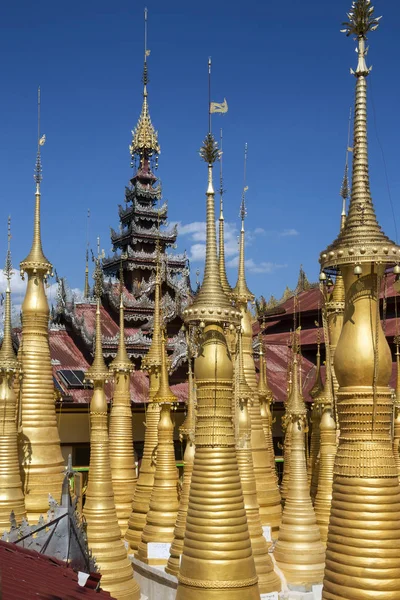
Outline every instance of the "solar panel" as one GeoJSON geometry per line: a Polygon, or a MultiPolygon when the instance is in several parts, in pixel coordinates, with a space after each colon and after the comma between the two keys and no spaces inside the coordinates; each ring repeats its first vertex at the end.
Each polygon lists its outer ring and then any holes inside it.
{"type": "Polygon", "coordinates": [[[59,382],[58,381],[54,375],[53,377],[53,381],[55,389],[61,393],[62,395],[63,393],[63,391],[61,387],[59,382]]]}
{"type": "Polygon", "coordinates": [[[69,389],[81,389],[85,388],[84,379],[84,371],[80,370],[63,369],[58,371],[58,372],[67,385],[69,389]]]}

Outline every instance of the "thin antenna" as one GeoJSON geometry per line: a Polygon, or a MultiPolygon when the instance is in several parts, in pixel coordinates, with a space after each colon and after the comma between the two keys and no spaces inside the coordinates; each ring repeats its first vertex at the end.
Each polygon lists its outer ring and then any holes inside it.
{"type": "Polygon", "coordinates": [[[208,133],[211,134],[211,57],[209,57],[208,60],[208,133]]]}
{"type": "Polygon", "coordinates": [[[246,185],[247,167],[247,160],[248,146],[246,142],[245,144],[244,155],[244,172],[243,185],[242,200],[241,204],[240,215],[242,222],[242,224],[247,214],[246,212],[245,195],[248,189],[248,186],[246,185]]]}
{"type": "Polygon", "coordinates": [[[89,245],[89,235],[90,217],[90,210],[88,207],[87,212],[87,219],[86,236],[86,243],[87,251],[88,253],[89,245]]]}
{"type": "Polygon", "coordinates": [[[37,141],[37,153],[35,169],[34,176],[35,181],[37,185],[37,191],[39,191],[39,188],[42,177],[41,157],[40,148],[45,142],[45,136],[41,137],[40,132],[41,103],[41,91],[39,85],[37,96],[37,122],[38,126],[37,141]]]}
{"type": "Polygon", "coordinates": [[[8,217],[7,234],[7,252],[4,273],[7,279],[9,285],[12,274],[11,250],[11,216],[8,217]]]}
{"type": "Polygon", "coordinates": [[[144,85],[144,94],[146,97],[147,93],[147,85],[149,82],[147,64],[147,58],[150,54],[150,51],[147,47],[147,19],[148,11],[146,7],[144,10],[144,63],[143,76],[142,80],[144,85]]]}
{"type": "Polygon", "coordinates": [[[222,163],[223,147],[223,131],[221,127],[220,132],[220,187],[219,191],[220,195],[220,206],[221,214],[222,216],[223,206],[223,195],[224,191],[223,186],[223,167],[222,163]]]}
{"type": "Polygon", "coordinates": [[[38,122],[38,126],[37,145],[37,149],[39,153],[40,147],[40,112],[41,96],[40,85],[38,88],[38,95],[37,104],[38,116],[37,120],[38,122]]]}

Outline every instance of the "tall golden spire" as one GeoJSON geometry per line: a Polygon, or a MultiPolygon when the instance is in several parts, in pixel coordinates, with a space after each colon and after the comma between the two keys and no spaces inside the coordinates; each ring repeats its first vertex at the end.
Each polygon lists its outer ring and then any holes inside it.
{"type": "Polygon", "coordinates": [[[141,465],[133,499],[131,515],[129,519],[125,538],[132,550],[137,550],[140,542],[143,529],[145,525],[153,486],[156,463],[155,459],[158,440],[158,426],[160,419],[160,403],[154,400],[160,385],[160,377],[162,358],[161,331],[161,283],[159,238],[157,244],[157,257],[155,287],[155,298],[152,343],[148,352],[142,359],[142,369],[147,371],[149,375],[149,401],[146,412],[146,424],[144,446],[141,465]]]}
{"type": "Polygon", "coordinates": [[[134,368],[127,353],[125,341],[124,326],[123,279],[122,268],[120,274],[120,329],[117,354],[109,367],[114,377],[114,390],[113,401],[110,416],[109,432],[110,444],[110,461],[116,510],[122,537],[124,536],[128,525],[128,520],[131,514],[133,497],[137,480],[133,441],[133,430],[130,388],[131,374],[134,368]]]}
{"type": "Polygon", "coordinates": [[[239,403],[238,413],[235,417],[238,421],[238,427],[237,456],[249,531],[256,570],[259,580],[260,594],[267,594],[271,592],[277,592],[281,590],[280,578],[275,574],[272,561],[269,555],[267,542],[263,534],[258,501],[251,446],[251,421],[248,409],[248,403],[252,401],[254,393],[246,381],[244,370],[242,342],[242,332],[238,333],[238,353],[237,362],[238,374],[235,395],[239,403]]]}
{"type": "Polygon", "coordinates": [[[323,386],[321,375],[321,364],[320,341],[320,334],[318,329],[317,336],[317,342],[316,365],[316,370],[315,381],[310,391],[310,396],[313,398],[322,390],[323,386]]]}
{"type": "Polygon", "coordinates": [[[166,558],[151,556],[149,549],[149,543],[172,543],[179,504],[178,493],[178,476],[176,467],[173,434],[174,427],[171,418],[171,406],[177,399],[171,390],[169,384],[165,333],[164,329],[162,337],[162,359],[159,389],[154,398],[154,402],[160,403],[161,409],[160,420],[158,426],[158,439],[156,463],[154,478],[154,484],[152,489],[146,521],[136,557],[143,562],[150,564],[166,564],[166,558]]]}
{"type": "Polygon", "coordinates": [[[244,180],[240,212],[241,223],[239,256],[238,279],[235,287],[233,291],[233,295],[238,302],[246,303],[253,300],[254,296],[247,286],[245,274],[245,230],[244,223],[247,213],[246,209],[245,198],[248,187],[246,183],[247,155],[247,144],[246,142],[244,153],[244,180]]]}
{"type": "Polygon", "coordinates": [[[154,155],[158,156],[160,153],[160,148],[158,140],[158,133],[154,128],[151,121],[148,104],[148,97],[147,86],[149,82],[147,61],[150,51],[147,47],[147,7],[144,10],[144,65],[142,81],[143,81],[143,101],[142,110],[136,127],[132,132],[132,141],[129,149],[132,156],[138,155],[142,161],[147,159],[154,155]]]}
{"type": "Polygon", "coordinates": [[[183,479],[178,512],[174,530],[174,538],[171,547],[169,560],[165,570],[170,574],[178,576],[181,555],[182,555],[185,532],[189,498],[189,494],[191,482],[195,452],[195,389],[192,368],[192,362],[191,343],[189,331],[186,329],[186,338],[188,353],[188,390],[187,413],[185,420],[179,429],[181,440],[184,435],[186,438],[186,446],[184,454],[184,468],[183,479]]]}
{"type": "Polygon", "coordinates": [[[222,161],[223,155],[222,144],[223,140],[222,127],[220,133],[220,187],[219,191],[220,195],[220,205],[219,228],[219,252],[218,256],[219,270],[222,288],[228,296],[232,293],[232,289],[228,281],[226,273],[225,256],[224,229],[223,200],[224,191],[223,184],[223,178],[222,161]]]}
{"type": "Polygon", "coordinates": [[[41,514],[46,514],[48,509],[48,493],[56,498],[60,497],[64,469],[56,418],[53,376],[48,335],[49,308],[45,290],[45,282],[50,274],[52,266],[43,254],[40,229],[40,205],[41,195],[40,186],[42,178],[41,159],[41,148],[45,140],[40,131],[40,87],[38,93],[38,136],[35,175],[36,188],[33,244],[29,255],[20,265],[22,277],[26,272],[28,279],[26,293],[22,306],[22,347],[21,358],[23,377],[21,396],[21,411],[22,433],[20,437],[20,450],[22,457],[23,481],[25,496],[25,503],[28,518],[32,524],[37,521],[41,514]]]}
{"type": "Polygon", "coordinates": [[[118,600],[140,600],[140,589],[133,577],[133,571],[122,540],[115,506],[110,462],[107,409],[107,403],[104,389],[104,385],[110,375],[104,361],[102,349],[101,316],[100,302],[102,273],[99,257],[96,262],[95,277],[95,290],[97,298],[95,354],[93,362],[86,374],[86,379],[92,383],[94,389],[90,407],[90,456],[89,473],[85,504],[83,512],[87,525],[88,544],[94,555],[102,576],[102,587],[118,600]]]}
{"type": "Polygon", "coordinates": [[[307,412],[304,401],[299,388],[299,378],[297,356],[297,350],[294,355],[292,388],[287,408],[289,422],[291,429],[290,471],[287,496],[282,516],[282,521],[274,554],[278,564],[282,570],[289,586],[309,586],[322,583],[324,568],[324,548],[321,542],[319,530],[311,500],[308,486],[305,450],[305,439],[307,412]]]}
{"type": "MultiPolygon", "coordinates": [[[[190,491],[184,543],[179,574],[176,600],[224,600],[228,597],[233,599],[259,600],[260,596],[248,528],[239,473],[235,444],[235,435],[232,417],[233,367],[223,327],[229,322],[233,327],[239,323],[240,313],[233,308],[222,288],[218,267],[215,222],[214,192],[212,178],[213,163],[219,158],[218,147],[211,133],[211,106],[209,112],[209,131],[200,154],[208,165],[206,262],[202,286],[193,304],[184,311],[185,323],[200,327],[202,334],[200,339],[201,345],[195,364],[195,373],[197,393],[196,447],[190,491]]],[[[209,84],[211,67],[209,60],[209,84]]]]}
{"type": "Polygon", "coordinates": [[[273,395],[268,383],[266,365],[264,354],[262,336],[259,334],[259,378],[257,390],[259,398],[261,414],[261,420],[267,445],[267,449],[271,463],[271,467],[273,472],[276,484],[278,484],[278,480],[276,470],[275,458],[272,429],[273,425],[272,420],[271,405],[273,401],[273,395]]]}
{"type": "Polygon", "coordinates": [[[1,484],[0,507],[0,531],[10,530],[10,512],[14,512],[16,521],[19,525],[26,514],[19,464],[16,419],[16,397],[14,389],[14,379],[19,372],[19,363],[13,349],[11,333],[11,292],[10,281],[12,274],[10,243],[11,236],[10,229],[10,217],[8,223],[8,248],[4,272],[7,282],[4,310],[4,327],[3,340],[0,352],[0,478],[1,484]]]}
{"type": "Polygon", "coordinates": [[[385,267],[399,262],[400,248],[388,239],[381,229],[376,218],[369,187],[367,138],[367,77],[370,71],[366,64],[366,39],[369,31],[375,30],[379,23],[369,0],[355,0],[344,29],[348,36],[355,36],[358,44],[358,63],[355,73],[356,83],[351,200],[345,225],[338,237],[320,256],[321,269],[330,271],[341,270],[345,289],[345,309],[343,326],[335,353],[334,366],[339,388],[336,394],[340,434],[334,469],[332,504],[328,535],[323,600],[344,597],[348,600],[362,600],[378,596],[384,600],[394,600],[400,595],[400,550],[392,541],[400,538],[400,491],[398,473],[393,454],[391,434],[392,409],[393,401],[388,385],[392,370],[391,352],[381,326],[379,310],[379,296],[385,267]]]}

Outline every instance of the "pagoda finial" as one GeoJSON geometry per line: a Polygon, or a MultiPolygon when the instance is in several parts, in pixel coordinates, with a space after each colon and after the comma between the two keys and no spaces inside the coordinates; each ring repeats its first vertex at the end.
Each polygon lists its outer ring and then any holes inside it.
{"type": "MultiPolygon", "coordinates": [[[[215,195],[213,183],[213,164],[220,159],[220,150],[211,130],[211,113],[216,111],[209,102],[209,130],[201,148],[199,152],[200,156],[208,165],[208,185],[206,193],[206,252],[203,282],[192,305],[185,309],[183,313],[186,322],[196,321],[205,324],[209,322],[213,323],[220,322],[239,321],[239,312],[233,308],[232,303],[224,291],[222,286],[218,262],[215,220],[215,195]]],[[[210,68],[211,62],[209,58],[208,67],[208,79],[210,83],[210,68]]]]}
{"type": "Polygon", "coordinates": [[[96,315],[95,349],[94,359],[92,364],[87,373],[87,378],[94,382],[99,382],[107,380],[109,373],[103,357],[101,323],[101,299],[103,291],[103,274],[101,262],[102,256],[100,253],[100,239],[98,236],[97,241],[97,247],[98,253],[95,262],[95,270],[93,276],[95,282],[94,287],[94,294],[97,300],[96,315]]]}
{"type": "Polygon", "coordinates": [[[20,263],[21,272],[27,271],[42,272],[46,276],[51,274],[52,266],[44,254],[42,249],[41,234],[40,200],[41,196],[40,186],[42,179],[41,148],[46,140],[46,136],[40,133],[41,94],[39,86],[37,99],[38,111],[38,120],[37,151],[34,179],[36,183],[34,223],[34,230],[32,246],[28,257],[20,263]]]}
{"type": "Polygon", "coordinates": [[[222,151],[223,136],[222,127],[220,133],[220,186],[219,190],[220,196],[220,205],[219,228],[219,253],[218,257],[220,277],[221,279],[221,284],[225,293],[230,296],[232,289],[228,281],[226,273],[225,257],[224,236],[224,227],[223,204],[223,196],[224,192],[223,185],[223,172],[222,161],[223,149],[222,151]]]}
{"type": "Polygon", "coordinates": [[[4,312],[4,325],[3,340],[0,351],[0,370],[3,370],[15,372],[18,370],[18,362],[13,348],[11,332],[11,291],[10,282],[12,275],[12,268],[10,242],[11,242],[11,217],[8,217],[8,245],[4,273],[7,280],[6,294],[4,312]]]}
{"type": "Polygon", "coordinates": [[[246,142],[244,152],[244,179],[241,203],[240,212],[241,223],[240,240],[239,257],[238,278],[237,283],[233,291],[234,295],[238,301],[246,303],[253,300],[254,296],[247,286],[245,275],[245,230],[244,221],[247,214],[246,207],[245,198],[248,187],[246,183],[247,159],[247,144],[246,142]]]}
{"type": "Polygon", "coordinates": [[[358,45],[358,63],[355,71],[351,70],[356,79],[356,91],[354,121],[354,133],[352,175],[352,183],[350,203],[345,225],[337,238],[320,256],[320,262],[323,269],[337,268],[346,265],[353,265],[358,275],[362,273],[361,264],[376,262],[383,264],[398,263],[400,251],[390,239],[382,231],[376,217],[370,190],[367,136],[367,88],[366,79],[371,70],[366,64],[365,58],[368,50],[365,45],[367,33],[376,30],[379,24],[380,17],[374,17],[374,9],[371,5],[370,0],[357,0],[352,3],[352,8],[342,30],[347,36],[355,35],[358,45]]]}
{"type": "Polygon", "coordinates": [[[144,65],[142,81],[144,86],[143,91],[143,101],[142,110],[136,127],[132,132],[132,142],[129,148],[132,158],[138,155],[143,166],[143,162],[155,155],[157,157],[160,153],[160,147],[158,141],[158,133],[153,127],[150,116],[147,97],[148,97],[147,86],[149,82],[147,61],[150,51],[147,47],[147,18],[148,12],[146,7],[144,13],[144,65]]]}
{"type": "Polygon", "coordinates": [[[166,334],[165,327],[163,327],[161,337],[161,359],[160,382],[159,388],[154,397],[154,401],[160,403],[173,403],[177,401],[176,397],[170,388],[169,383],[169,379],[167,359],[166,342],[166,334]]]}
{"type": "Polygon", "coordinates": [[[115,358],[109,367],[114,371],[122,371],[129,372],[133,371],[133,365],[128,355],[126,348],[124,329],[124,307],[123,296],[124,282],[123,275],[122,262],[121,260],[120,271],[120,288],[119,329],[119,340],[117,353],[115,358]]]}
{"type": "Polygon", "coordinates": [[[342,202],[341,225],[340,229],[341,231],[344,227],[346,219],[346,206],[350,193],[348,172],[349,152],[352,152],[353,150],[350,146],[351,124],[352,108],[350,107],[349,119],[348,126],[348,133],[345,165],[344,174],[341,187],[340,194],[342,198],[342,202]]]}

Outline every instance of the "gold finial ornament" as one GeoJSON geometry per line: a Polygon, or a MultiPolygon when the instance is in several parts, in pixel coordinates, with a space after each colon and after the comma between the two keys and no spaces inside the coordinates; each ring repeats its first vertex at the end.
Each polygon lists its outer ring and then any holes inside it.
{"type": "Polygon", "coordinates": [[[1,484],[0,507],[0,531],[10,530],[10,513],[14,512],[16,522],[20,524],[26,514],[19,463],[16,418],[16,396],[14,388],[14,379],[19,376],[20,366],[13,348],[11,332],[11,292],[10,281],[12,274],[12,269],[10,245],[10,217],[8,223],[8,248],[4,273],[7,280],[6,294],[4,308],[4,328],[2,345],[0,351],[0,478],[1,484]]]}
{"type": "Polygon", "coordinates": [[[183,479],[178,512],[174,530],[174,538],[171,546],[169,559],[165,569],[168,573],[177,577],[179,570],[185,532],[190,488],[192,475],[195,452],[195,386],[192,369],[192,359],[190,345],[190,337],[187,331],[186,337],[188,352],[188,391],[187,414],[184,422],[179,429],[181,438],[184,434],[186,438],[186,446],[184,454],[184,468],[183,479]]]}
{"type": "Polygon", "coordinates": [[[205,264],[203,281],[201,287],[192,304],[183,311],[184,319],[189,322],[195,321],[204,323],[223,322],[239,322],[240,315],[224,291],[221,283],[217,253],[217,247],[215,221],[215,195],[213,183],[213,164],[218,160],[220,155],[217,143],[212,134],[208,133],[200,150],[200,156],[208,165],[208,186],[206,194],[207,199],[206,206],[206,234],[207,238],[205,264]]]}
{"type": "Polygon", "coordinates": [[[84,298],[89,298],[90,296],[89,273],[89,229],[90,213],[90,209],[88,209],[87,214],[87,221],[86,244],[86,252],[85,269],[84,292],[84,298]]]}
{"type": "Polygon", "coordinates": [[[174,428],[171,418],[171,406],[177,399],[171,390],[169,386],[165,333],[162,334],[162,360],[160,380],[160,387],[154,398],[154,402],[158,402],[161,407],[160,420],[158,426],[158,440],[154,481],[149,504],[149,510],[146,517],[146,521],[136,557],[147,564],[166,564],[166,558],[152,557],[149,551],[149,543],[172,543],[179,504],[178,493],[178,477],[175,459],[173,432],[174,428]]]}
{"type": "Polygon", "coordinates": [[[23,481],[27,517],[32,524],[48,511],[48,493],[57,499],[60,495],[64,472],[64,463],[61,451],[56,417],[53,376],[48,335],[49,308],[45,290],[45,282],[53,268],[43,253],[41,238],[40,215],[42,169],[41,164],[41,149],[46,138],[40,134],[40,87],[38,93],[38,137],[35,176],[36,187],[33,243],[28,257],[20,263],[21,275],[27,274],[28,279],[25,297],[22,306],[22,340],[21,363],[23,378],[21,396],[21,417],[22,433],[19,439],[22,459],[23,481]]]}
{"type": "MultiPolygon", "coordinates": [[[[100,296],[97,296],[95,355],[92,365],[86,373],[86,377],[93,385],[93,394],[90,406],[90,456],[89,473],[85,504],[83,512],[87,525],[87,532],[88,544],[92,551],[102,575],[102,587],[118,600],[140,600],[140,589],[133,577],[132,567],[127,557],[127,553],[122,540],[115,506],[110,459],[108,427],[107,404],[104,388],[105,383],[109,377],[109,373],[104,361],[102,350],[100,296]]],[[[100,259],[96,260],[96,270],[100,269],[100,259]]]]}
{"type": "Polygon", "coordinates": [[[370,193],[368,171],[366,79],[369,73],[365,60],[367,33],[377,28],[379,21],[374,15],[374,10],[369,0],[356,0],[345,24],[345,33],[356,36],[358,44],[358,65],[355,72],[356,86],[351,200],[345,226],[335,241],[320,256],[321,269],[341,270],[345,290],[345,306],[343,326],[335,352],[334,367],[339,387],[336,395],[340,434],[334,469],[332,502],[327,544],[323,600],[365,600],[378,597],[382,600],[396,600],[400,593],[400,491],[398,473],[392,450],[391,427],[393,400],[388,386],[392,369],[391,353],[381,326],[379,310],[379,296],[384,268],[399,261],[400,249],[385,236],[377,222],[370,193]]]}
{"type": "Polygon", "coordinates": [[[223,183],[222,156],[223,158],[222,142],[223,140],[222,129],[221,127],[220,134],[220,187],[219,191],[220,195],[220,205],[219,228],[219,248],[218,259],[220,278],[222,287],[226,295],[228,296],[232,293],[232,289],[228,281],[226,273],[225,255],[224,230],[223,199],[224,192],[223,183]]]}
{"type": "Polygon", "coordinates": [[[311,585],[321,583],[324,571],[324,548],[321,542],[319,530],[309,491],[305,452],[305,442],[307,410],[299,389],[299,379],[297,353],[295,353],[293,364],[293,375],[292,388],[287,408],[289,424],[291,431],[290,471],[287,494],[278,539],[275,548],[274,555],[279,566],[282,570],[289,586],[308,586],[311,590],[311,585]]]}
{"type": "Polygon", "coordinates": [[[237,302],[248,303],[246,302],[254,300],[254,296],[247,286],[245,274],[245,232],[244,221],[247,214],[246,207],[245,198],[248,187],[246,183],[247,153],[247,143],[245,144],[244,159],[244,181],[240,212],[241,223],[240,240],[239,258],[238,279],[235,287],[233,290],[233,294],[237,302]]]}
{"type": "Polygon", "coordinates": [[[120,309],[120,329],[117,354],[109,367],[114,377],[114,388],[113,401],[110,413],[109,435],[110,447],[110,460],[114,493],[114,498],[121,535],[124,537],[128,524],[128,520],[131,514],[133,497],[137,480],[133,441],[133,426],[130,389],[131,374],[134,369],[133,365],[127,354],[124,333],[123,277],[121,272],[120,309]]]}
{"type": "MultiPolygon", "coordinates": [[[[323,387],[322,379],[321,374],[321,359],[320,346],[319,331],[318,334],[317,342],[316,365],[316,372],[315,381],[309,393],[313,399],[318,393],[322,391],[323,387]]],[[[318,326],[319,328],[319,323],[318,326]]]]}
{"type": "Polygon", "coordinates": [[[249,531],[256,570],[259,579],[258,583],[261,594],[267,594],[271,592],[277,592],[281,590],[281,583],[279,577],[275,574],[272,561],[268,551],[268,545],[263,533],[259,509],[251,446],[251,423],[247,404],[252,401],[253,391],[246,382],[243,363],[242,335],[239,331],[238,338],[238,352],[237,363],[238,373],[235,394],[238,404],[237,416],[238,426],[237,456],[249,531]]]}
{"type": "Polygon", "coordinates": [[[215,220],[214,192],[212,178],[212,166],[217,154],[214,140],[209,132],[203,154],[208,166],[206,259],[203,283],[194,303],[184,311],[185,323],[200,326],[202,333],[194,370],[197,391],[196,448],[189,497],[185,536],[178,581],[176,600],[227,600],[243,600],[259,600],[260,596],[246,517],[235,446],[235,434],[232,416],[233,389],[233,367],[224,331],[225,323],[238,324],[240,315],[232,306],[222,288],[218,267],[215,220]]]}

